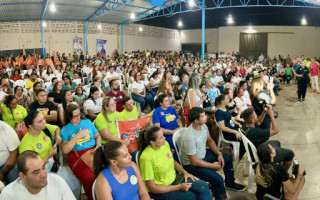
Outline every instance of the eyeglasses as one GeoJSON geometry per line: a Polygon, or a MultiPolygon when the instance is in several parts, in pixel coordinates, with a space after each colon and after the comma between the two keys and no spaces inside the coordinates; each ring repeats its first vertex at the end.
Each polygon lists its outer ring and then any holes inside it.
{"type": "Polygon", "coordinates": [[[74,115],[72,118],[74,119],[80,117],[80,112],[78,115],[74,115]]]}

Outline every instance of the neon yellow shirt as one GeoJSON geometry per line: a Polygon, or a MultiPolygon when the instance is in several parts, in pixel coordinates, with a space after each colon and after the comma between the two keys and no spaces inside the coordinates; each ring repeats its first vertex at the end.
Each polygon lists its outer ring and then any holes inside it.
{"type": "MultiPolygon", "coordinates": [[[[42,130],[38,136],[33,136],[28,133],[30,132],[27,132],[25,136],[23,138],[19,146],[19,154],[20,154],[25,151],[30,150],[32,150],[38,153],[42,159],[45,159],[48,155],[50,151],[52,148],[52,143],[51,138],[48,137],[42,130]]],[[[46,125],[46,126],[51,134],[52,136],[56,130],[57,130],[58,126],[47,124],[46,125]]]]}
{"type": "Polygon", "coordinates": [[[144,181],[153,180],[154,180],[155,184],[160,185],[169,185],[173,183],[176,177],[176,175],[174,167],[174,161],[172,153],[169,145],[168,142],[164,142],[166,144],[159,148],[161,149],[156,150],[150,147],[150,145],[145,148],[141,155],[139,162],[140,166],[141,176],[144,181]]]}
{"type": "Polygon", "coordinates": [[[27,89],[29,89],[33,88],[34,83],[39,82],[37,81],[39,80],[35,80],[34,82],[30,79],[27,83],[26,86],[27,89]]]}
{"type": "MultiPolygon", "coordinates": [[[[96,119],[94,123],[94,124],[98,131],[100,131],[105,128],[107,127],[108,128],[108,132],[116,137],[118,137],[118,133],[117,124],[116,122],[119,120],[123,120],[123,119],[122,115],[118,112],[114,112],[110,114],[107,114],[108,122],[105,118],[102,113],[99,114],[96,119]]],[[[108,143],[107,142],[108,140],[103,138],[102,140],[102,144],[108,143]]]]}
{"type": "Polygon", "coordinates": [[[134,106],[134,109],[130,112],[128,112],[125,108],[121,113],[121,114],[123,118],[124,121],[133,120],[135,120],[139,118],[139,115],[138,110],[136,106],[134,106]]]}
{"type": "Polygon", "coordinates": [[[21,122],[25,119],[27,115],[27,111],[26,110],[23,106],[19,105],[14,109],[12,110],[12,114],[10,108],[5,105],[1,105],[1,107],[3,111],[2,113],[3,121],[10,125],[14,130],[17,122],[21,122]]]}

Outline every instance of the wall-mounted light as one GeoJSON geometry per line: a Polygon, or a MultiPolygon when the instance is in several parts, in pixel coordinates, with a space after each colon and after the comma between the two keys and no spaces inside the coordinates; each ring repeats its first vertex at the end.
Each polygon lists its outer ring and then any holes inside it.
{"type": "Polygon", "coordinates": [[[233,24],[234,23],[232,15],[230,14],[227,19],[227,23],[229,24],[233,24]]]}
{"type": "Polygon", "coordinates": [[[182,21],[178,21],[178,27],[182,27],[183,25],[182,21]]]}
{"type": "Polygon", "coordinates": [[[252,28],[254,27],[250,26],[249,26],[247,30],[244,31],[247,33],[256,33],[257,31],[252,28]]]}
{"type": "Polygon", "coordinates": [[[303,17],[301,21],[301,25],[307,25],[307,21],[305,17],[303,17]]]}
{"type": "Polygon", "coordinates": [[[143,29],[140,25],[139,30],[140,33],[141,31],[142,33],[143,29]]]}
{"type": "Polygon", "coordinates": [[[130,19],[133,20],[136,18],[135,13],[131,13],[130,15],[130,19]]]}
{"type": "Polygon", "coordinates": [[[99,23],[97,27],[100,31],[102,29],[102,25],[100,24],[99,23]]]}

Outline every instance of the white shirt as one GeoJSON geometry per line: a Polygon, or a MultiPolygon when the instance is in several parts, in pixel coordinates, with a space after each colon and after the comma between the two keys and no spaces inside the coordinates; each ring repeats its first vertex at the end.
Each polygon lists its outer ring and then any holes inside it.
{"type": "Polygon", "coordinates": [[[107,72],[106,77],[105,79],[108,80],[110,78],[119,77],[120,78],[119,74],[115,72],[112,73],[112,74],[109,72],[107,72]]]}
{"type": "MultiPolygon", "coordinates": [[[[237,98],[234,98],[234,102],[235,101],[237,105],[239,105],[241,110],[243,111],[247,109],[248,108],[246,104],[245,100],[241,100],[239,97],[235,97],[237,98]]],[[[242,98],[244,99],[243,96],[242,98]]]]}
{"type": "Polygon", "coordinates": [[[10,152],[16,150],[18,147],[20,143],[20,142],[16,133],[13,129],[13,128],[3,121],[0,121],[0,166],[3,166],[7,161],[10,155],[10,152]]]}
{"type": "Polygon", "coordinates": [[[91,99],[86,100],[84,103],[84,110],[85,114],[88,114],[87,110],[90,109],[92,110],[94,114],[97,114],[101,112],[102,108],[102,102],[103,98],[99,97],[95,102],[91,99]]]}
{"type": "Polygon", "coordinates": [[[244,92],[244,96],[241,98],[245,98],[244,99],[247,105],[252,105],[252,102],[251,102],[249,93],[246,89],[244,92]]]}
{"type": "Polygon", "coordinates": [[[144,92],[145,85],[141,82],[140,84],[136,82],[134,82],[132,87],[133,89],[137,89],[137,91],[139,94],[143,92],[144,92]]]}
{"type": "Polygon", "coordinates": [[[41,189],[41,190],[38,194],[34,195],[30,194],[26,188],[24,183],[22,179],[20,178],[19,178],[7,186],[5,187],[0,196],[0,200],[23,200],[21,199],[30,200],[76,200],[72,192],[67,184],[62,178],[57,175],[48,173],[47,176],[47,186],[41,189]]]}
{"type": "Polygon", "coordinates": [[[53,77],[56,77],[54,76],[56,75],[52,74],[47,75],[46,73],[45,77],[47,80],[47,81],[51,82],[53,77]]]}
{"type": "Polygon", "coordinates": [[[269,82],[269,77],[270,76],[266,75],[264,77],[263,75],[263,80],[267,85],[269,82]]]}

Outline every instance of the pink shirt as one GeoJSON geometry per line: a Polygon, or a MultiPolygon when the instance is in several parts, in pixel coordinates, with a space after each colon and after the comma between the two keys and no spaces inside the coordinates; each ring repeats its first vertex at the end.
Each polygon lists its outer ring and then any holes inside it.
{"type": "Polygon", "coordinates": [[[312,63],[314,64],[310,64],[309,68],[310,70],[310,74],[313,78],[313,76],[318,76],[319,66],[317,63],[312,63]]]}

